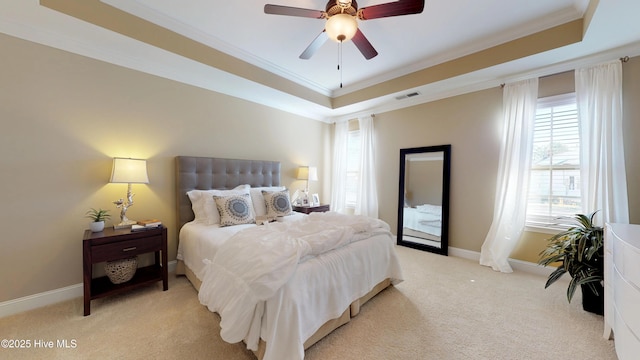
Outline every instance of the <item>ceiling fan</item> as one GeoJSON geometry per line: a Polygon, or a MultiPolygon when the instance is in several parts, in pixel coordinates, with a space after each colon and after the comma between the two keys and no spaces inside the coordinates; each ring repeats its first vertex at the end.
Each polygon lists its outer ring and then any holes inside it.
{"type": "Polygon", "coordinates": [[[425,0],[400,0],[358,9],[357,1],[353,0],[329,0],[324,11],[269,4],[264,6],[264,13],[270,14],[326,19],[325,29],[320,33],[302,53],[299,57],[303,59],[309,59],[325,43],[328,38],[341,43],[352,39],[355,45],[367,60],[375,57],[378,53],[358,27],[356,18],[363,20],[422,13],[424,6],[425,0]]]}

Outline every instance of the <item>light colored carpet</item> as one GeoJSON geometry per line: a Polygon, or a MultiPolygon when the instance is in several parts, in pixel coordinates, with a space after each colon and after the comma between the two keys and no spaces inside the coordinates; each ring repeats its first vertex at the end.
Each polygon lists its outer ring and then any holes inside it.
{"type": "MultiPolygon", "coordinates": [[[[502,274],[464,259],[436,255],[403,247],[397,247],[405,277],[404,282],[383,292],[366,304],[356,318],[307,350],[306,360],[343,359],[510,359],[616,359],[613,342],[602,339],[603,317],[582,311],[578,294],[570,305],[566,302],[565,283],[558,283],[544,290],[545,278],[525,273],[502,274]]],[[[125,294],[92,301],[92,315],[83,317],[81,298],[0,319],[1,339],[31,340],[31,349],[0,349],[0,358],[27,359],[216,359],[224,360],[255,359],[241,344],[227,344],[219,337],[219,317],[199,304],[195,290],[184,277],[170,276],[169,291],[162,292],[160,283],[125,294]],[[34,348],[36,340],[54,341],[54,349],[34,348]],[[57,348],[57,340],[65,341],[76,348],[57,348]]]]}

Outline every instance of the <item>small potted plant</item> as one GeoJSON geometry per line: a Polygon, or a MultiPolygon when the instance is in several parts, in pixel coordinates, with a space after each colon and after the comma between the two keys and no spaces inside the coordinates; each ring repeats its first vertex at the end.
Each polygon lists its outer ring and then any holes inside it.
{"type": "Polygon", "coordinates": [[[604,301],[604,291],[603,287],[604,275],[603,227],[593,225],[593,221],[596,211],[588,215],[577,214],[573,217],[576,225],[548,239],[548,247],[540,253],[539,265],[547,266],[559,262],[557,269],[550,274],[545,285],[545,289],[560,278],[563,274],[568,273],[571,277],[567,291],[567,298],[569,303],[579,285],[582,289],[583,299],[583,310],[603,315],[604,301]]]}
{"type": "Polygon", "coordinates": [[[110,219],[110,214],[108,214],[108,210],[100,209],[97,210],[92,208],[86,212],[86,217],[91,219],[90,228],[92,232],[100,232],[104,230],[105,220],[110,219]]]}

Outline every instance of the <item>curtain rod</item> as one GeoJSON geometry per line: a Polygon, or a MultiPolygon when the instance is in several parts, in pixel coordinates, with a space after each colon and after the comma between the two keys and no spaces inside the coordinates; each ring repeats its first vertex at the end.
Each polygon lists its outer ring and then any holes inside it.
{"type": "MultiPolygon", "coordinates": [[[[630,59],[630,57],[628,56],[624,56],[619,58],[619,60],[623,63],[625,63],[629,61],[630,59]]],[[[562,72],[560,73],[552,74],[540,77],[540,78],[557,75],[557,74],[561,74],[562,72]]],[[[500,86],[502,88],[504,88],[506,84],[505,83],[501,83],[500,86]]]]}

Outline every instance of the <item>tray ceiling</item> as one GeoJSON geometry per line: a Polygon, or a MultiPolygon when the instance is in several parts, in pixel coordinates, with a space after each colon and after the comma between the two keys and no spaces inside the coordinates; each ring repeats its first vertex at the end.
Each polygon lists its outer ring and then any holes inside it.
{"type": "MultiPolygon", "coordinates": [[[[570,69],[578,63],[640,53],[640,24],[633,14],[640,13],[640,3],[636,0],[485,0],[481,2],[469,0],[427,0],[422,14],[360,21],[359,27],[380,54],[366,61],[351,42],[344,43],[342,51],[342,75],[336,68],[339,60],[337,43],[327,41],[310,60],[302,60],[297,57],[323,29],[325,20],[263,14],[264,3],[324,10],[326,0],[269,0],[264,2],[248,1],[175,0],[1,0],[0,31],[12,35],[253,101],[318,120],[330,121],[364,112],[379,112],[492,86],[528,75],[542,75],[570,69]]],[[[387,2],[383,0],[360,0],[357,5],[364,7],[387,2]]]]}

